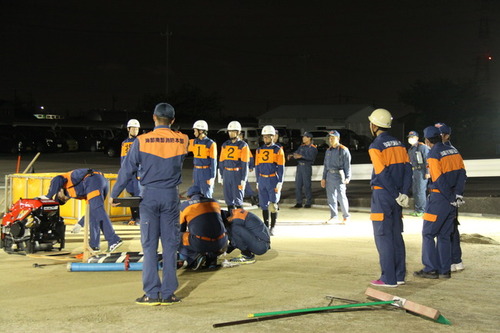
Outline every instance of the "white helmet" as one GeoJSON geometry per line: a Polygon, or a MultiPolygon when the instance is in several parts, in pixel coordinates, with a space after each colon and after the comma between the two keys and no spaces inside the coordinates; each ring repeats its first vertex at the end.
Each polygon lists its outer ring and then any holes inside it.
{"type": "Polygon", "coordinates": [[[204,130],[204,131],[208,131],[208,125],[206,121],[202,120],[197,120],[193,125],[193,129],[204,130]]]}
{"type": "Polygon", "coordinates": [[[267,125],[262,128],[261,135],[275,135],[276,133],[275,129],[274,127],[270,125],[267,125]]]}
{"type": "Polygon", "coordinates": [[[393,119],[391,114],[388,110],[379,108],[380,109],[375,109],[368,118],[370,122],[377,126],[384,128],[391,128],[392,120],[393,119]]]}
{"type": "Polygon", "coordinates": [[[237,121],[232,121],[228,124],[227,129],[229,131],[241,131],[241,124],[237,121]]]}
{"type": "Polygon", "coordinates": [[[133,127],[138,128],[140,128],[140,122],[136,119],[130,119],[127,124],[127,128],[133,127]]]}

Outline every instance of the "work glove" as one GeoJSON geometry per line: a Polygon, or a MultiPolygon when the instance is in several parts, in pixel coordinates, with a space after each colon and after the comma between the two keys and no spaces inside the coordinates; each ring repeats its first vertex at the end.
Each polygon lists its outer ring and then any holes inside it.
{"type": "Polygon", "coordinates": [[[347,185],[348,183],[349,185],[350,180],[351,179],[347,178],[342,182],[347,185]]]}
{"type": "Polygon", "coordinates": [[[217,171],[218,175],[218,181],[222,186],[223,184],[223,178],[221,173],[220,170],[217,171]]]}
{"type": "Polygon", "coordinates": [[[215,182],[215,178],[210,178],[207,182],[209,186],[213,186],[215,182]]]}
{"type": "Polygon", "coordinates": [[[283,183],[282,182],[278,182],[276,185],[276,193],[277,193],[281,192],[283,183]]]}
{"type": "Polygon", "coordinates": [[[82,226],[78,223],[76,223],[71,231],[71,233],[75,234],[80,233],[80,232],[82,228],[82,226]]]}
{"type": "Polygon", "coordinates": [[[259,188],[259,183],[257,181],[256,186],[257,191],[259,188]]]}
{"type": "Polygon", "coordinates": [[[450,203],[453,206],[457,207],[457,208],[464,204],[466,202],[463,200],[463,196],[457,194],[456,197],[455,201],[450,203]]]}
{"type": "Polygon", "coordinates": [[[407,208],[409,205],[409,197],[405,194],[399,193],[398,197],[395,199],[398,204],[402,207],[407,208]]]}

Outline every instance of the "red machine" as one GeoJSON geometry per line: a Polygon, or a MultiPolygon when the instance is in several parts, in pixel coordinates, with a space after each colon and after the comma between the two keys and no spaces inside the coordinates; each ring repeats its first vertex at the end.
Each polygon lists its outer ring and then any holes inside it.
{"type": "Polygon", "coordinates": [[[59,250],[63,250],[65,243],[65,226],[64,221],[59,214],[59,202],[49,199],[34,198],[36,199],[21,199],[12,205],[9,210],[2,218],[1,229],[0,247],[7,253],[34,253],[38,251],[48,251],[52,250],[55,244],[59,243],[59,250]]]}

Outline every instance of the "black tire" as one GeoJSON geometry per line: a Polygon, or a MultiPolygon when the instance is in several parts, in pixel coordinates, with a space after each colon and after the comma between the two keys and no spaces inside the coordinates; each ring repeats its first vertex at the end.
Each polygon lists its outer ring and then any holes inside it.
{"type": "Polygon", "coordinates": [[[117,153],[115,150],[115,149],[112,148],[108,148],[107,153],[108,157],[115,157],[117,153]]]}

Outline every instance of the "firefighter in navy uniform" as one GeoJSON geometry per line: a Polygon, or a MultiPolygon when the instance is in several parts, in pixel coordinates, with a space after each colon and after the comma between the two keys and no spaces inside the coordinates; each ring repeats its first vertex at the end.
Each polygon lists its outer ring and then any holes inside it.
{"type": "MultiPolygon", "coordinates": [[[[458,227],[460,224],[458,220],[458,207],[457,207],[455,220],[454,221],[454,225],[451,237],[452,251],[452,259],[451,272],[461,271],[465,269],[462,259],[462,254],[460,238],[460,233],[458,227]]],[[[451,134],[451,128],[447,125],[443,123],[434,124],[440,131],[443,144],[454,148],[450,140],[451,134]]]]}
{"type": "Polygon", "coordinates": [[[182,181],[182,165],[187,153],[188,143],[187,135],[174,131],[170,128],[175,119],[175,110],[169,103],[159,103],[155,108],[153,115],[155,126],[153,131],[140,135],[133,144],[123,163],[111,195],[111,201],[118,196],[124,190],[126,185],[138,173],[141,189],[140,217],[141,243],[144,255],[142,277],[144,295],[136,300],[136,304],[145,305],[168,305],[181,301],[174,293],[179,285],[176,274],[177,254],[180,236],[179,219],[179,185],[182,181]],[[159,240],[161,240],[163,261],[162,280],[158,273],[158,250],[159,240]]]}
{"type": "Polygon", "coordinates": [[[218,255],[222,254],[227,247],[228,239],[221,215],[221,211],[219,203],[214,199],[205,197],[197,185],[193,185],[188,189],[187,194],[188,199],[181,204],[180,210],[181,242],[179,248],[179,259],[187,261],[187,267],[197,271],[206,261],[210,265],[216,262],[218,255]]]}
{"type": "Polygon", "coordinates": [[[297,160],[297,164],[295,184],[296,188],[296,205],[291,208],[302,208],[303,197],[302,196],[302,190],[303,188],[306,200],[304,208],[311,208],[312,202],[312,186],[311,182],[312,178],[312,166],[316,158],[318,151],[316,146],[312,143],[313,139],[312,133],[304,132],[302,137],[303,143],[293,154],[288,156],[288,159],[293,158],[297,160]]]}
{"type": "Polygon", "coordinates": [[[374,231],[374,237],[379,256],[381,271],[380,279],[369,282],[374,286],[385,287],[395,287],[405,283],[406,267],[405,246],[402,234],[403,230],[402,207],[408,207],[409,200],[408,195],[411,185],[412,173],[411,166],[405,146],[400,141],[389,134],[388,130],[392,124],[392,115],[386,109],[375,109],[368,118],[370,122],[370,131],[375,138],[369,147],[369,153],[373,166],[373,171],[370,184],[372,189],[371,210],[371,218],[374,231]]]}
{"type": "Polygon", "coordinates": [[[273,126],[267,125],[262,128],[261,134],[263,137],[264,144],[256,150],[256,158],[255,167],[257,186],[259,197],[259,206],[261,207],[264,224],[269,228],[269,212],[271,216],[270,233],[272,236],[276,224],[278,213],[278,203],[280,199],[284,176],[284,171],[285,159],[283,150],[279,145],[275,144],[273,138],[276,132],[273,126]]]}
{"type": "Polygon", "coordinates": [[[219,171],[220,171],[224,197],[229,210],[236,208],[241,208],[243,203],[244,191],[246,184],[248,174],[250,157],[250,150],[247,143],[239,138],[239,134],[241,131],[241,124],[236,121],[231,121],[228,125],[227,130],[230,139],[223,143],[221,150],[221,155],[219,161],[219,171]]]}
{"type": "Polygon", "coordinates": [[[412,189],[414,200],[414,204],[415,208],[414,212],[410,213],[411,216],[421,217],[423,214],[425,206],[427,185],[430,176],[427,169],[427,157],[429,149],[426,145],[419,141],[419,134],[415,131],[410,131],[408,135],[408,141],[410,145],[408,152],[413,172],[412,185],[412,189]]]}
{"type": "Polygon", "coordinates": [[[240,250],[241,254],[237,257],[231,259],[229,262],[241,264],[250,264],[255,263],[255,255],[264,255],[270,248],[270,236],[268,227],[264,225],[263,221],[259,219],[256,215],[243,209],[237,209],[230,211],[222,210],[221,214],[228,233],[230,242],[227,253],[231,253],[236,248],[240,250]]]}
{"type": "Polygon", "coordinates": [[[413,274],[418,277],[434,279],[451,277],[452,253],[451,237],[454,227],[454,222],[456,215],[456,208],[463,204],[463,194],[466,178],[466,174],[463,160],[457,149],[442,142],[440,130],[434,126],[430,126],[424,129],[424,135],[427,145],[431,148],[427,160],[431,177],[430,192],[423,217],[424,221],[422,233],[422,262],[425,268],[413,274]]]}
{"type": "MultiPolygon", "coordinates": [[[[123,163],[125,157],[128,153],[132,144],[136,139],[140,129],[140,122],[136,119],[130,119],[127,124],[128,137],[122,142],[121,149],[121,163],[123,163]]],[[[140,191],[139,182],[136,175],[126,186],[126,191],[132,196],[140,196],[140,191]]],[[[140,218],[139,207],[130,207],[131,213],[131,220],[127,223],[130,225],[138,225],[140,222],[140,218]]]]}
{"type": "Polygon", "coordinates": [[[211,139],[207,137],[208,125],[206,121],[202,120],[198,120],[193,124],[193,128],[195,139],[190,139],[189,151],[193,153],[193,162],[194,166],[193,173],[193,184],[199,187],[203,195],[208,198],[212,198],[213,194],[215,179],[217,168],[217,144],[211,139]]]}
{"type": "MultiPolygon", "coordinates": [[[[114,231],[112,224],[104,208],[104,201],[109,189],[108,182],[102,173],[98,171],[90,169],[76,169],[67,173],[54,177],[51,181],[49,190],[46,197],[53,199],[55,195],[58,201],[63,204],[70,198],[85,200],[89,203],[90,214],[89,221],[89,229],[90,233],[89,246],[95,251],[100,251],[100,229],[103,232],[105,239],[108,243],[108,252],[113,252],[123,243],[119,236],[114,231]]],[[[76,226],[79,230],[83,226],[84,218],[82,217],[76,226]]]]}

